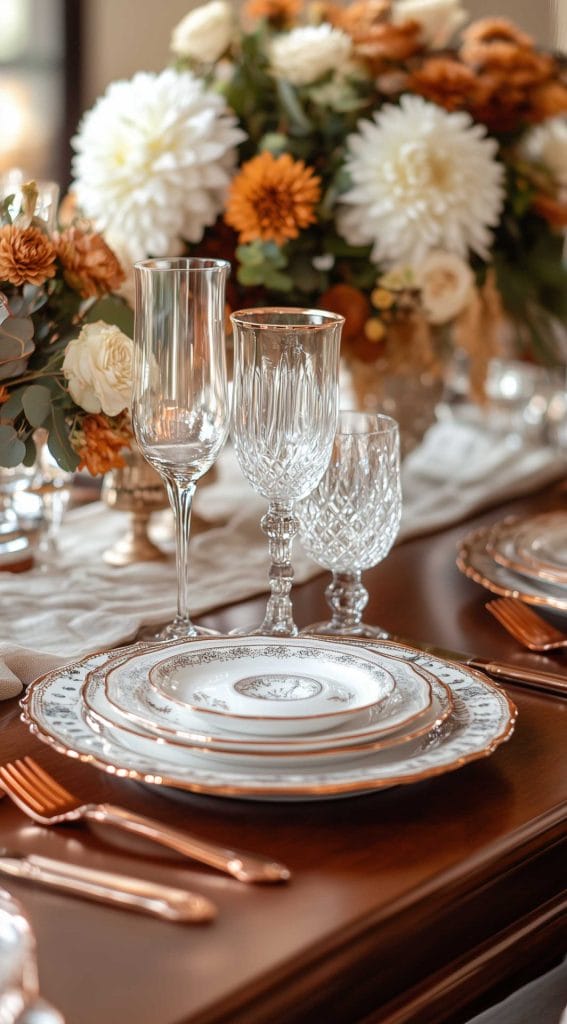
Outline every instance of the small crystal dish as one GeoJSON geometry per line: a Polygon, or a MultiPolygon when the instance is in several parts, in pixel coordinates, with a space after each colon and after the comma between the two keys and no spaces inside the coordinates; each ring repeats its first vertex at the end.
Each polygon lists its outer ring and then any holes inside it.
{"type": "Polygon", "coordinates": [[[321,732],[335,727],[386,698],[395,688],[395,679],[370,652],[362,652],[337,643],[311,639],[234,637],[212,644],[188,645],[187,651],[164,658],[150,669],[148,675],[151,686],[165,698],[211,718],[215,725],[230,732],[252,734],[258,736],[290,736],[321,732]]]}

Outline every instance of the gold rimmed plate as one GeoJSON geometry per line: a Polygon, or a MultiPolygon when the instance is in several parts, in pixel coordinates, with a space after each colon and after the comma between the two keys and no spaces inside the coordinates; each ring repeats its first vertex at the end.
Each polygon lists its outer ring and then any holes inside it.
{"type": "MultiPolygon", "coordinates": [[[[103,678],[104,694],[99,692],[98,678],[94,687],[90,686],[90,675],[83,689],[83,699],[92,705],[96,701],[97,706],[90,709],[114,721],[125,722],[166,739],[171,738],[205,748],[212,743],[242,752],[251,751],[259,752],[274,751],[303,753],[307,746],[313,750],[330,746],[337,748],[370,739],[375,741],[412,724],[420,716],[430,710],[432,699],[431,683],[410,663],[401,662],[373,649],[362,648],[358,651],[369,657],[375,665],[395,679],[395,685],[386,698],[325,732],[293,737],[280,736],[272,737],[232,734],[216,727],[215,720],[206,721],[184,705],[169,701],[151,688],[148,681],[148,671],[163,658],[163,652],[186,651],[201,641],[189,640],[153,646],[150,650],[146,648],[129,655],[119,651],[110,656],[100,674],[103,678]]],[[[350,643],[339,645],[348,656],[361,645],[350,643]]],[[[329,641],[319,638],[319,644],[326,645],[329,641]]]]}
{"type": "MultiPolygon", "coordinates": [[[[508,517],[493,527],[487,543],[487,551],[497,563],[529,579],[555,584],[562,587],[567,586],[567,571],[554,571],[548,564],[538,564],[536,559],[530,561],[523,548],[525,541],[529,543],[532,536],[541,540],[543,544],[547,527],[546,523],[536,524],[535,519],[547,519],[547,516],[533,517],[534,522],[517,517],[508,517]]],[[[560,513],[565,529],[567,535],[567,518],[560,513]]]]}
{"type": "Polygon", "coordinates": [[[474,670],[395,644],[385,642],[375,645],[379,649],[424,668],[451,689],[455,703],[454,711],[440,727],[404,745],[328,765],[315,765],[285,770],[271,765],[246,766],[203,763],[203,756],[186,753],[174,756],[150,738],[144,751],[127,746],[110,727],[95,733],[87,722],[81,700],[81,690],[88,672],[104,665],[108,655],[102,653],[53,671],[36,680],[29,688],[22,702],[22,716],[37,737],[67,756],[80,759],[112,774],[152,784],[220,796],[274,801],[287,800],[320,800],[367,793],[395,785],[421,781],[458,768],[493,753],[513,732],[516,710],[506,693],[474,670]]]}
{"type": "MultiPolygon", "coordinates": [[[[128,735],[195,752],[200,751],[207,756],[232,762],[252,763],[258,758],[286,765],[300,763],[315,758],[335,761],[352,757],[354,753],[385,749],[417,737],[440,726],[451,713],[453,702],[450,690],[424,670],[408,663],[395,662],[396,688],[379,709],[373,708],[360,716],[362,724],[341,728],[290,742],[276,740],[252,741],[247,738],[240,741],[220,732],[213,736],[199,729],[202,720],[198,718],[193,732],[173,729],[171,723],[158,733],[154,728],[142,726],[119,711],[107,700],[104,688],[104,668],[89,672],[82,689],[82,697],[89,723],[97,732],[102,725],[128,735]],[[390,718],[390,728],[384,729],[382,717],[390,718]],[[392,707],[383,706],[391,701],[392,707]],[[397,720],[398,726],[391,725],[397,720]]],[[[143,702],[148,696],[145,687],[140,687],[143,702]]],[[[154,704],[150,693],[149,706],[154,704]]]]}
{"type": "Polygon", "coordinates": [[[478,529],[467,535],[462,542],[457,555],[457,566],[467,576],[493,593],[517,598],[531,604],[549,608],[559,612],[567,612],[567,595],[565,588],[540,580],[529,578],[495,561],[491,552],[492,527],[478,529]]]}

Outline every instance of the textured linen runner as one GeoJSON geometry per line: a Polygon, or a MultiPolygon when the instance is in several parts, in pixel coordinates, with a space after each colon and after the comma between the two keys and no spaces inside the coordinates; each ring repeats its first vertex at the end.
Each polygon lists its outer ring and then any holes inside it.
{"type": "MultiPolygon", "coordinates": [[[[176,585],[173,538],[165,545],[172,556],[164,563],[142,563],[123,568],[111,568],[102,561],[102,553],[126,530],[128,514],[110,510],[98,502],[69,513],[60,532],[61,559],[56,568],[44,574],[37,569],[22,574],[0,573],[0,699],[14,696],[34,678],[53,667],[95,651],[111,648],[134,638],[142,627],[159,626],[175,615],[176,585]]],[[[405,460],[402,475],[404,508],[399,540],[447,526],[506,498],[527,493],[563,475],[566,462],[548,447],[522,447],[512,438],[496,438],[491,432],[470,424],[447,421],[432,426],[422,445],[405,460]]],[[[233,451],[228,447],[218,461],[219,480],[197,493],[194,509],[216,526],[193,537],[190,546],[191,569],[190,608],[194,616],[267,590],[268,544],[258,524],[266,506],[241,476],[233,451]]],[[[296,582],[301,583],[321,572],[295,541],[293,559],[296,582]]]]}

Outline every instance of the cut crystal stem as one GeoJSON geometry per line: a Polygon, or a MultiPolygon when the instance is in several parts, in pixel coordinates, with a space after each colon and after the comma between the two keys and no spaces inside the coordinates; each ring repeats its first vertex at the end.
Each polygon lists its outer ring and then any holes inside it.
{"type": "Polygon", "coordinates": [[[294,637],[299,632],[293,620],[293,613],[290,595],[294,575],[291,558],[293,540],[299,529],[299,520],[295,514],[293,502],[272,501],[261,522],[262,530],[267,536],[271,563],[269,573],[270,595],[267,604],[265,617],[259,631],[266,634],[275,634],[294,637]]]}

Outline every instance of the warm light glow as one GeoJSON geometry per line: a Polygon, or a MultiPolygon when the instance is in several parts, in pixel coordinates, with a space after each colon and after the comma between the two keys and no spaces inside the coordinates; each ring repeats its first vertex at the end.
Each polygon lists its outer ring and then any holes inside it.
{"type": "Polygon", "coordinates": [[[0,83],[0,123],[2,127],[0,138],[0,169],[6,169],[20,162],[20,153],[27,147],[33,128],[33,118],[31,114],[29,99],[25,89],[16,83],[0,83]]]}

